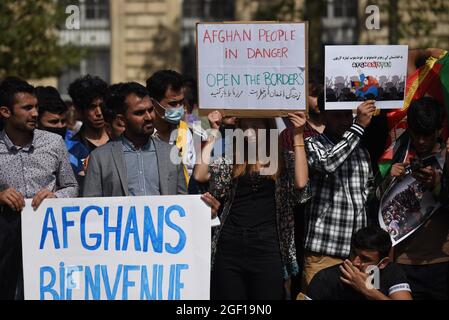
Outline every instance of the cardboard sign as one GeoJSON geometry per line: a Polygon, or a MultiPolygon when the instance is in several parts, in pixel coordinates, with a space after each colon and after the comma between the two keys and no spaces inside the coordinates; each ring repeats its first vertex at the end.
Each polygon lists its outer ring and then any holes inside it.
{"type": "Polygon", "coordinates": [[[152,300],[209,299],[210,278],[211,214],[210,208],[196,195],[182,196],[169,196],[59,199],[45,199],[36,212],[31,207],[31,200],[26,200],[26,206],[22,213],[22,238],[25,299],[42,300],[152,300]]]}
{"type": "Polygon", "coordinates": [[[225,115],[246,116],[281,116],[296,110],[305,110],[307,102],[307,23],[261,23],[197,23],[197,50],[199,105],[201,114],[206,114],[214,110],[221,110],[225,115]]]}

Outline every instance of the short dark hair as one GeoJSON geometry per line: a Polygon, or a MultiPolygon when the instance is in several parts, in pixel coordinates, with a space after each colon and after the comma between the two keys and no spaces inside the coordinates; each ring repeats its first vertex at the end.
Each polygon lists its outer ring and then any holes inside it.
{"type": "Polygon", "coordinates": [[[370,226],[359,229],[353,236],[352,239],[351,250],[357,249],[362,250],[373,250],[379,252],[379,258],[382,259],[388,256],[392,246],[392,242],[389,233],[379,227],[375,226],[370,226]]]}
{"type": "Polygon", "coordinates": [[[317,106],[321,114],[325,112],[325,104],[324,91],[323,91],[318,95],[317,102],[317,106]]]}
{"type": "Polygon", "coordinates": [[[87,75],[77,79],[68,86],[68,92],[74,104],[78,109],[83,110],[88,109],[93,101],[98,98],[105,98],[108,92],[108,84],[100,78],[95,76],[87,75]]]}
{"type": "Polygon", "coordinates": [[[160,70],[153,74],[151,77],[147,79],[146,83],[146,87],[149,93],[150,97],[158,101],[160,101],[164,98],[165,94],[168,89],[172,89],[174,91],[178,91],[182,89],[183,85],[183,78],[180,73],[172,70],[160,70]]]}
{"type": "Polygon", "coordinates": [[[38,101],[39,113],[39,117],[40,119],[44,112],[48,112],[56,114],[62,114],[68,111],[68,107],[67,106],[62,99],[57,89],[53,87],[49,86],[43,87],[45,86],[36,87],[36,96],[38,101]]]}
{"type": "Polygon", "coordinates": [[[117,115],[117,113],[111,108],[106,104],[102,105],[101,109],[104,121],[109,124],[113,124],[111,123],[116,119],[117,115]]]}
{"type": "Polygon", "coordinates": [[[123,84],[124,83],[117,83],[119,84],[114,84],[108,87],[108,93],[105,100],[105,103],[103,104],[101,109],[103,117],[105,121],[106,122],[110,124],[114,121],[117,116],[117,112],[111,107],[117,102],[115,101],[116,97],[115,96],[118,91],[123,84]]]}
{"type": "Polygon", "coordinates": [[[126,99],[130,94],[134,94],[139,97],[142,98],[149,95],[147,89],[142,85],[136,82],[128,82],[126,83],[121,83],[115,84],[110,87],[110,91],[106,99],[106,108],[110,110],[114,119],[117,114],[125,114],[127,109],[126,99]]]}
{"type": "Polygon", "coordinates": [[[407,112],[407,118],[408,128],[414,133],[424,135],[429,135],[434,133],[442,127],[442,108],[440,104],[436,99],[429,97],[422,97],[422,98],[415,100],[411,103],[409,108],[407,112]]]}
{"type": "Polygon", "coordinates": [[[1,81],[0,86],[0,106],[5,106],[12,111],[15,99],[15,95],[19,93],[28,93],[35,96],[35,88],[27,82],[19,78],[15,77],[6,77],[1,81]]]}
{"type": "Polygon", "coordinates": [[[195,106],[198,102],[197,87],[196,80],[192,78],[188,78],[190,79],[185,79],[183,83],[183,87],[185,88],[185,101],[186,101],[189,113],[193,111],[194,104],[195,106]]]}

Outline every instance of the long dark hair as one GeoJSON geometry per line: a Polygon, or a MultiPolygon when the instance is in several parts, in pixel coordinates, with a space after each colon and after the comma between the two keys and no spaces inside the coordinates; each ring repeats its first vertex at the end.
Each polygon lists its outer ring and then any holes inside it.
{"type": "MultiPolygon", "coordinates": [[[[248,143],[245,138],[244,145],[244,156],[243,154],[244,164],[238,164],[236,160],[239,150],[236,150],[236,145],[237,145],[235,136],[234,135],[233,144],[233,177],[236,178],[240,177],[246,174],[251,174],[256,173],[260,171],[260,166],[259,159],[256,160],[256,164],[248,164],[248,143]]],[[[251,120],[261,121],[264,123],[264,127],[267,131],[266,150],[271,153],[270,146],[270,129],[277,129],[276,123],[273,118],[252,118],[251,120]]],[[[278,163],[277,171],[272,175],[266,176],[269,178],[274,180],[278,178],[282,173],[284,166],[283,158],[282,153],[282,145],[280,142],[278,137],[277,161],[278,163]]],[[[236,128],[242,129],[242,122],[246,119],[237,119],[236,124],[236,128]]],[[[258,149],[256,146],[256,154],[258,153],[258,149]]],[[[269,164],[263,165],[268,166],[269,164]]],[[[257,140],[257,144],[259,143],[257,140]]]]}

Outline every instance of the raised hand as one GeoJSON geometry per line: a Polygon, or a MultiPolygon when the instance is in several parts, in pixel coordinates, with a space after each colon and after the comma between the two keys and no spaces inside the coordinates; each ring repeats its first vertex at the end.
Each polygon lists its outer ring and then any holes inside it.
{"type": "Polygon", "coordinates": [[[401,176],[405,174],[405,167],[409,164],[407,163],[396,163],[394,164],[393,164],[391,169],[390,174],[392,177],[397,177],[401,176]]]}
{"type": "Polygon", "coordinates": [[[365,128],[370,124],[372,117],[374,114],[376,110],[375,104],[376,100],[367,100],[358,106],[357,111],[356,123],[365,128]]]}
{"type": "Polygon", "coordinates": [[[214,111],[210,113],[209,112],[208,117],[209,123],[212,129],[219,129],[220,126],[222,122],[223,117],[219,111],[214,111]]]}
{"type": "Polygon", "coordinates": [[[293,125],[294,129],[294,134],[301,134],[304,132],[304,128],[307,121],[305,113],[301,111],[297,112],[288,114],[289,119],[293,125]]]}

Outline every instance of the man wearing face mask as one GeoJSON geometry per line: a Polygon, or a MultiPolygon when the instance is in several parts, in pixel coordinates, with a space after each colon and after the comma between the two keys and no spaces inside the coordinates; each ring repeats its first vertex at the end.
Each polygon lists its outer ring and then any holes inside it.
{"type": "Polygon", "coordinates": [[[41,86],[36,88],[36,96],[38,100],[38,127],[39,129],[55,133],[59,135],[65,140],[67,129],[66,118],[68,109],[66,105],[60,96],[56,88],[50,86],[44,87],[41,86]]]}
{"type": "Polygon", "coordinates": [[[146,86],[154,105],[155,111],[155,120],[154,118],[155,131],[154,138],[161,141],[177,146],[182,163],[184,167],[186,181],[188,184],[195,162],[195,152],[192,134],[186,122],[182,120],[184,117],[184,92],[182,75],[177,72],[170,70],[161,70],[153,74],[146,82],[146,86]]]}
{"type": "Polygon", "coordinates": [[[349,260],[345,260],[342,264],[333,266],[322,270],[315,275],[308,288],[306,298],[314,300],[412,300],[410,287],[404,273],[400,267],[394,263],[390,262],[389,255],[392,245],[390,237],[388,233],[378,227],[365,227],[356,232],[353,237],[351,247],[351,254],[349,260]]]}

